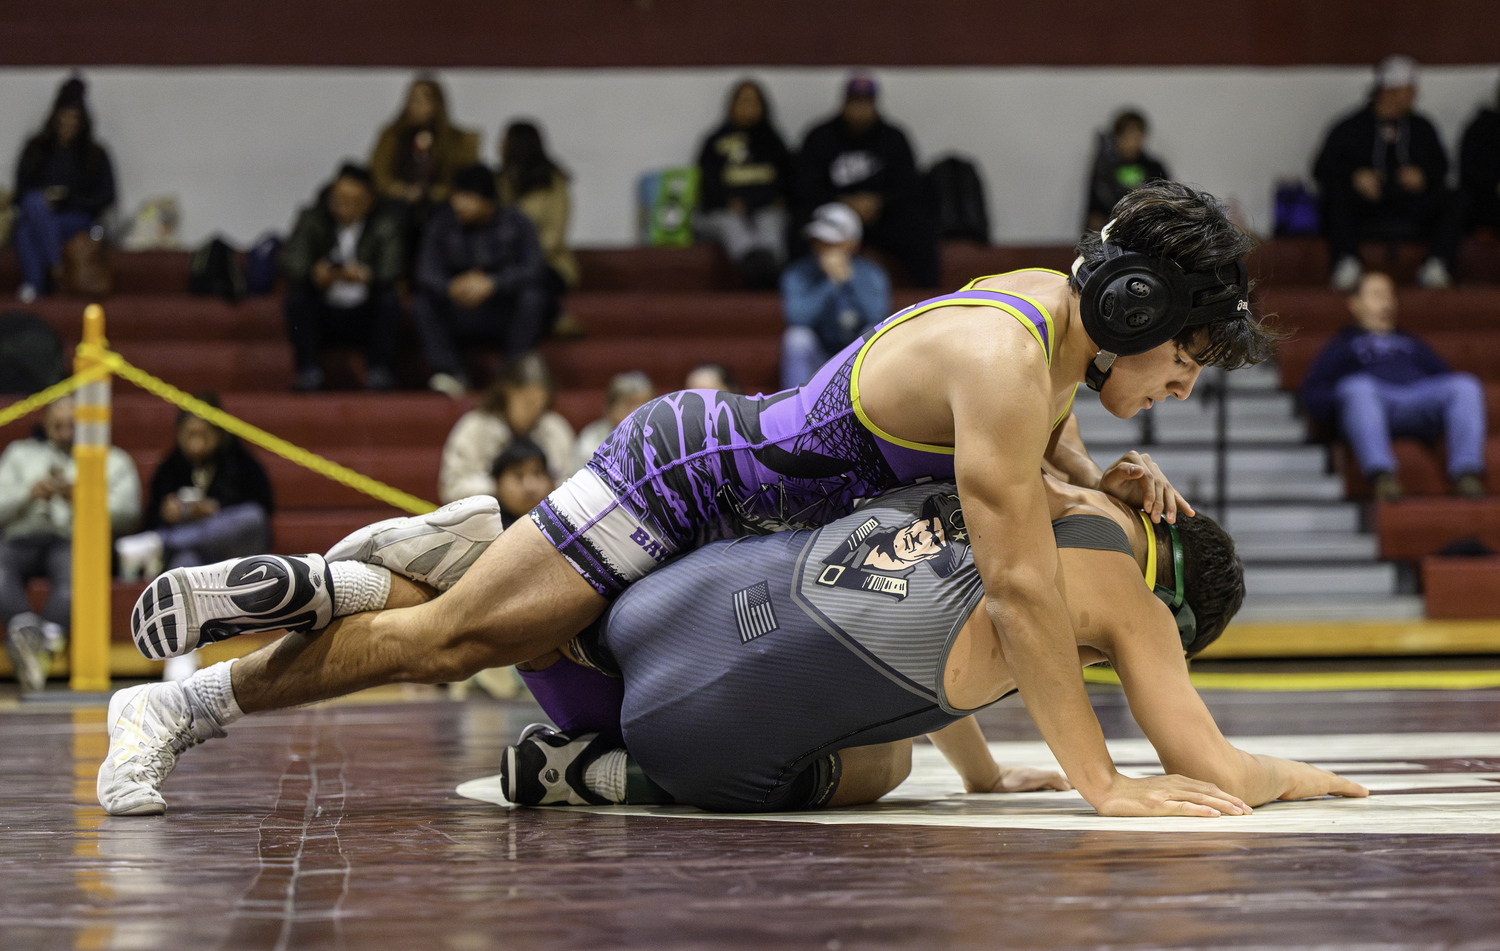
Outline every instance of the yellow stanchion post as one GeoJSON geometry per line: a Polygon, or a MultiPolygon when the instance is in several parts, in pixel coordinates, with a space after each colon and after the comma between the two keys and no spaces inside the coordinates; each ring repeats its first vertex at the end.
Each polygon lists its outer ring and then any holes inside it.
{"type": "MultiPolygon", "coordinates": [[[[70,687],[75,691],[102,692],[110,689],[111,526],[108,506],[107,459],[111,443],[111,383],[108,375],[79,387],[75,401],[75,414],[72,560],[73,582],[70,642],[70,687]]],[[[95,303],[84,310],[83,345],[75,358],[75,374],[99,369],[98,349],[106,346],[103,309],[95,303]]]]}

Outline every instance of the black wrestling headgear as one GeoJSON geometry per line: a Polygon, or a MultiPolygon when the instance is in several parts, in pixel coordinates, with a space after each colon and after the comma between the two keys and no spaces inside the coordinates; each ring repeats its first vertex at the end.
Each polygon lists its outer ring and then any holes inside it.
{"type": "Polygon", "coordinates": [[[1083,287],[1080,293],[1080,315],[1086,332],[1101,350],[1087,370],[1088,387],[1099,392],[1109,377],[1115,356],[1142,354],[1174,339],[1187,327],[1250,316],[1248,270],[1242,260],[1209,271],[1187,272],[1173,262],[1130,251],[1108,242],[1112,221],[1099,232],[1106,260],[1089,270],[1079,258],[1073,270],[1083,287]]]}

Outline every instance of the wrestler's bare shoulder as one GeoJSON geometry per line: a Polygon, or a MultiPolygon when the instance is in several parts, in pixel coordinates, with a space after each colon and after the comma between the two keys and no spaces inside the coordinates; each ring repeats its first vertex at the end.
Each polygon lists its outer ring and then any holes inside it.
{"type": "Polygon", "coordinates": [[[1025,269],[991,276],[979,282],[976,287],[986,290],[1004,291],[1032,298],[1050,310],[1054,303],[1060,304],[1069,293],[1067,276],[1059,272],[1040,269],[1025,269]]]}

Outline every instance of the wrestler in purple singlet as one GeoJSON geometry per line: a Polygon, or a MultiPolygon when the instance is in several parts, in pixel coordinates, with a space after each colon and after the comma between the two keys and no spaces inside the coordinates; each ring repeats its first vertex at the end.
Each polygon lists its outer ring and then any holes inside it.
{"type": "Polygon", "coordinates": [[[858,502],[900,485],[954,477],[953,448],[909,442],[882,432],[865,415],[858,398],[858,370],[871,344],[893,326],[942,306],[990,306],[1011,314],[1034,336],[1051,363],[1054,331],[1051,316],[1033,300],[1015,293],[976,289],[977,279],[963,290],[919,303],[890,317],[828,361],[805,386],[764,396],[743,396],[708,390],[681,390],[646,403],[623,422],[584,467],[530,514],[551,543],[598,592],[612,598],[667,559],[720,538],[822,526],[853,511],[858,502]]]}

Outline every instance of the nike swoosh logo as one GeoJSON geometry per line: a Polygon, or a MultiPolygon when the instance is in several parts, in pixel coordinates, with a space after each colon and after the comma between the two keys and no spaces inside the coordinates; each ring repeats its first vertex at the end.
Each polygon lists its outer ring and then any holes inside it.
{"type": "Polygon", "coordinates": [[[265,580],[268,568],[264,563],[256,566],[241,579],[241,583],[253,580],[265,580]],[[258,577],[254,574],[258,572],[258,577]]]}

